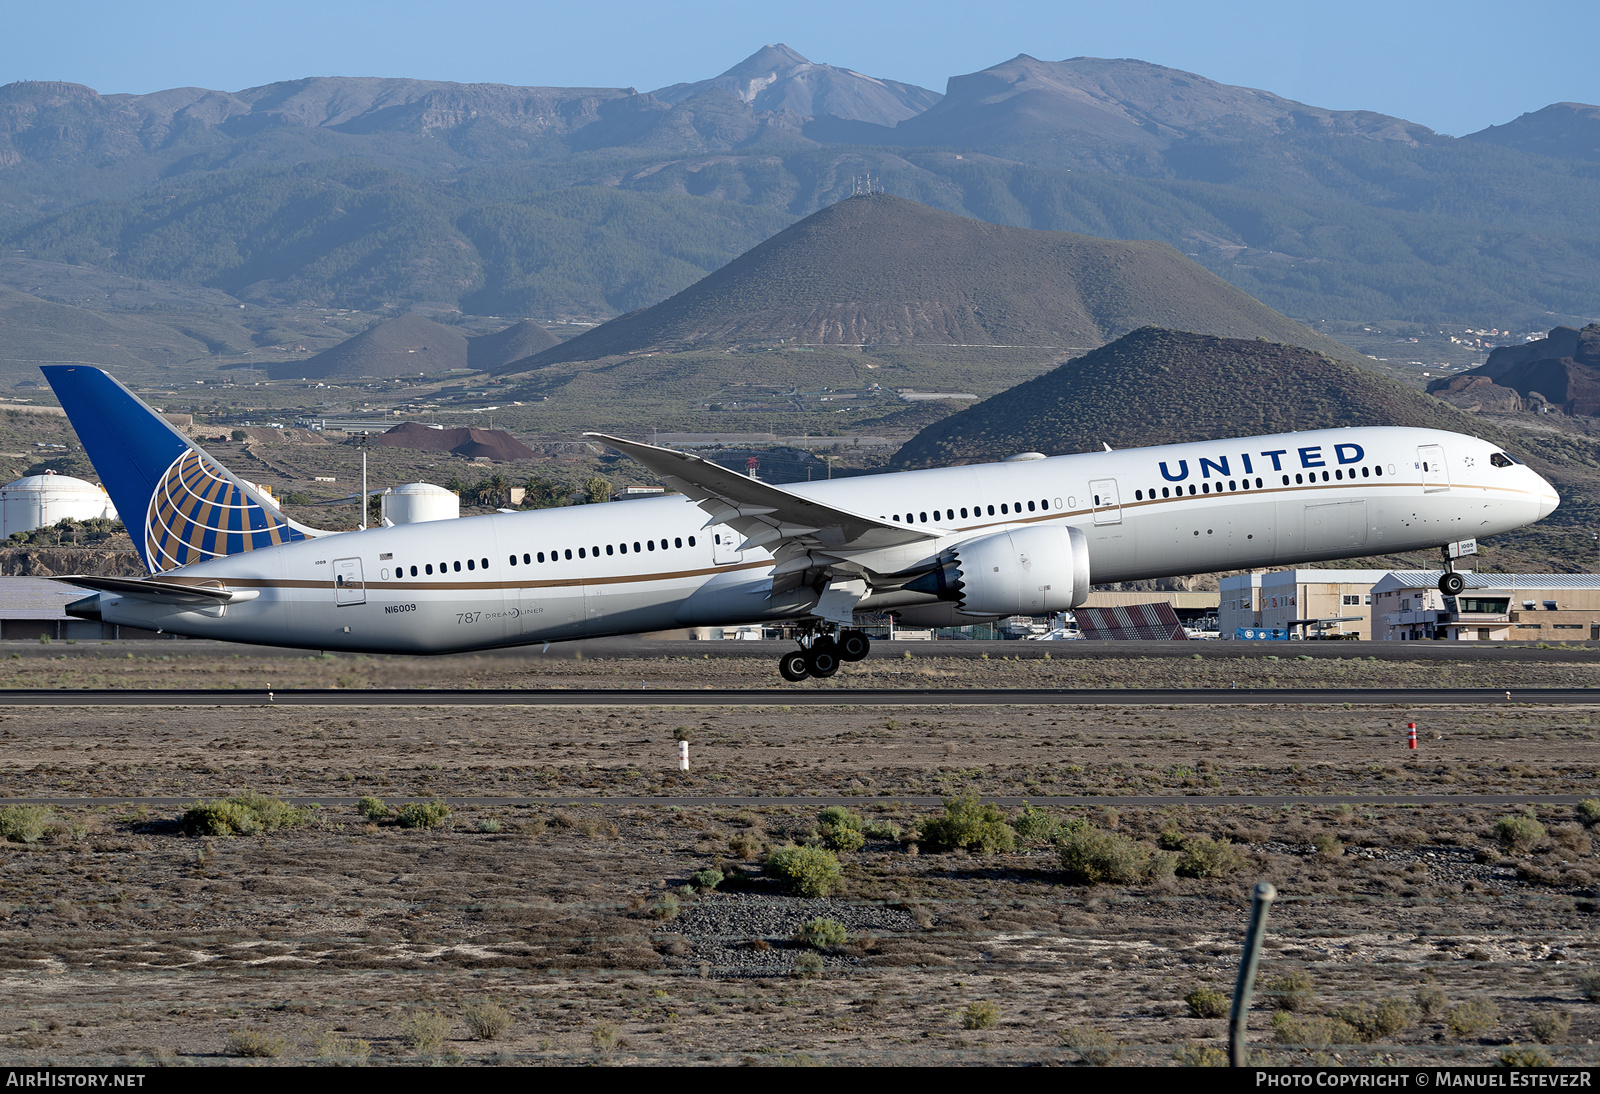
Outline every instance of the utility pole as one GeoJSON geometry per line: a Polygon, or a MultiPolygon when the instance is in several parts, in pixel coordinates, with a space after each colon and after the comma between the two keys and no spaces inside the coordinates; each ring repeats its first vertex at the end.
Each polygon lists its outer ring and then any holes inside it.
{"type": "Polygon", "coordinates": [[[368,518],[368,481],[367,448],[368,433],[362,433],[360,445],[362,460],[362,469],[359,530],[366,530],[368,518]]]}

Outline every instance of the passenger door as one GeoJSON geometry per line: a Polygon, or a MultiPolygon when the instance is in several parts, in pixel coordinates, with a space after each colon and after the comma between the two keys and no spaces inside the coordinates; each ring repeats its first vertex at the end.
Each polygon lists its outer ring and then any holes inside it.
{"type": "Polygon", "coordinates": [[[718,565],[733,564],[742,561],[742,552],[738,550],[739,544],[743,542],[743,537],[737,532],[727,525],[717,525],[712,530],[713,562],[718,565]]]}
{"type": "Polygon", "coordinates": [[[1121,510],[1117,483],[1115,479],[1092,480],[1089,484],[1089,491],[1093,506],[1093,521],[1095,525],[1112,525],[1121,523],[1121,510]]]}
{"type": "Polygon", "coordinates": [[[364,604],[366,600],[365,594],[362,563],[360,558],[343,558],[333,560],[335,579],[335,598],[337,606],[343,606],[364,604]]]}
{"type": "Polygon", "coordinates": [[[1444,450],[1441,445],[1427,445],[1418,447],[1418,461],[1421,471],[1425,493],[1448,491],[1451,486],[1444,450]]]}

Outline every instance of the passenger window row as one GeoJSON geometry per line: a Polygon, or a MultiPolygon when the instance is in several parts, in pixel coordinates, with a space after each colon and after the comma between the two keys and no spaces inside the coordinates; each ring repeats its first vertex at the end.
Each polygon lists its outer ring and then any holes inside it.
{"type": "MultiPolygon", "coordinates": [[[[677,537],[670,541],[664,537],[660,540],[633,541],[632,552],[636,554],[684,547],[684,538],[677,537]]],[[[546,552],[522,553],[520,562],[525,565],[546,563],[546,552]]],[[[569,560],[574,557],[573,550],[568,548],[549,552],[549,561],[553,563],[565,559],[569,560]]],[[[608,557],[617,554],[628,555],[629,543],[605,545],[604,552],[608,557]]],[[[600,556],[602,548],[597,545],[589,549],[577,548],[577,557],[581,559],[600,556]]],[[[689,547],[696,547],[696,538],[692,535],[686,540],[689,547]]],[[[515,567],[518,563],[518,556],[514,554],[509,557],[510,564],[515,567]]]]}
{"type": "MultiPolygon", "coordinates": [[[[452,571],[461,572],[463,568],[462,562],[458,560],[452,563],[442,562],[438,564],[438,571],[441,575],[452,571]]],[[[467,559],[465,563],[466,570],[473,571],[480,568],[486,571],[489,567],[489,561],[486,557],[480,560],[467,559]]],[[[421,574],[432,575],[435,571],[434,564],[422,564],[421,574]]],[[[398,579],[406,576],[406,566],[395,566],[395,574],[398,579]]],[[[411,565],[409,568],[410,576],[419,576],[419,565],[411,565]]]]}
{"type": "MultiPolygon", "coordinates": [[[[1230,480],[1225,484],[1219,480],[1214,486],[1209,481],[1198,484],[1188,484],[1187,495],[1218,493],[1226,491],[1248,490],[1252,488],[1251,480],[1247,478],[1238,480],[1230,480]]],[[[1175,487],[1162,487],[1160,497],[1184,496],[1185,492],[1183,484],[1175,487]]],[[[1135,500],[1145,500],[1146,491],[1135,490],[1135,500]]],[[[1153,500],[1157,498],[1156,488],[1151,488],[1148,492],[1148,497],[1153,500]]],[[[1254,480],[1254,488],[1262,488],[1263,480],[1258,477],[1254,480]]]]}
{"type": "MultiPolygon", "coordinates": [[[[637,554],[669,549],[669,539],[659,539],[632,543],[632,551],[637,554]]],[[[413,577],[434,575],[435,571],[433,563],[409,566],[409,575],[413,577]]],[[[521,564],[546,563],[546,552],[523,553],[520,557],[521,564]]],[[[572,548],[549,551],[549,562],[554,562],[575,557],[572,548]]],[[[607,544],[603,550],[606,555],[629,554],[629,544],[607,544]]],[[[602,548],[597,545],[590,548],[577,547],[577,558],[600,557],[602,548]]],[[[466,570],[489,569],[489,559],[467,559],[465,565],[466,570]]],[[[438,564],[438,573],[461,572],[463,568],[461,561],[438,564]]],[[[684,548],[684,538],[678,537],[670,541],[672,547],[684,548]]],[[[405,577],[408,569],[404,566],[396,566],[395,571],[397,577],[405,577]]],[[[519,565],[519,557],[514,554],[507,557],[511,566],[519,565]]],[[[689,547],[696,546],[696,537],[690,536],[687,541],[689,547]]]]}
{"type": "MultiPolygon", "coordinates": [[[[1349,468],[1347,474],[1345,469],[1336,469],[1331,473],[1325,470],[1321,472],[1321,481],[1325,482],[1329,481],[1356,478],[1356,468],[1349,468]]],[[[1361,476],[1365,478],[1374,476],[1382,478],[1383,472],[1382,467],[1376,465],[1370,468],[1365,466],[1361,467],[1361,476]]],[[[1300,484],[1304,481],[1317,482],[1317,472],[1313,471],[1308,474],[1297,473],[1293,477],[1294,483],[1300,484]]],[[[1290,485],[1290,477],[1287,473],[1282,476],[1283,485],[1290,485]]]]}
{"type": "MultiPolygon", "coordinates": [[[[1187,496],[1252,489],[1251,479],[1230,480],[1187,485],[1187,496]]],[[[1321,482],[1351,480],[1357,478],[1357,469],[1353,468],[1321,471],[1321,482]]],[[[1294,474],[1293,478],[1288,474],[1282,474],[1282,485],[1300,484],[1319,481],[1316,472],[1294,474]]],[[[1159,498],[1186,496],[1184,485],[1160,488],[1159,498]]],[[[1360,473],[1362,478],[1382,477],[1384,471],[1380,465],[1362,466],[1360,473]]],[[[1135,490],[1135,500],[1145,500],[1147,491],[1135,490]]],[[[1253,485],[1257,490],[1263,488],[1263,478],[1255,477],[1253,485]]],[[[1148,498],[1154,500],[1158,498],[1156,488],[1148,490],[1148,498]]]]}
{"type": "MultiPolygon", "coordinates": [[[[1001,503],[998,510],[1001,515],[1024,512],[1024,502],[1018,501],[1013,503],[1001,503]]],[[[929,513],[925,511],[917,513],[907,512],[904,516],[904,523],[929,523],[929,513]]],[[[1050,510],[1051,506],[1048,499],[1043,499],[1036,503],[1030,500],[1026,502],[1026,511],[1050,510]]],[[[971,506],[971,518],[982,518],[985,514],[985,506],[971,506]]],[[[952,521],[958,519],[956,509],[946,509],[943,520],[952,521]]],[[[959,509],[960,519],[969,519],[969,508],[959,509]]],[[[996,506],[991,504],[986,507],[987,515],[992,516],[996,515],[996,506]]],[[[932,519],[937,522],[941,519],[940,510],[932,510],[932,519]]],[[[894,514],[891,519],[896,522],[902,522],[902,514],[894,514]]]]}

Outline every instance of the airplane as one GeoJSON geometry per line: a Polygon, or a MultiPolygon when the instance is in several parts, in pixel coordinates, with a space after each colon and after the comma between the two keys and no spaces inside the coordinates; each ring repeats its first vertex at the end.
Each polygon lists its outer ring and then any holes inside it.
{"type": "Polygon", "coordinates": [[[1431,428],[1351,427],[1048,457],[1028,452],[999,462],[775,486],[686,453],[598,433],[586,434],[638,461],[678,495],[334,532],[302,526],[99,368],[59,365],[43,369],[150,570],[147,578],[74,576],[57,579],[95,592],[67,608],[74,616],[195,637],[310,649],[376,653],[441,654],[689,627],[788,621],[800,630],[799,645],[778,660],[783,679],[825,678],[868,654],[869,639],[854,623],[857,613],[890,611],[906,625],[951,626],[1072,610],[1100,583],[1440,548],[1444,563],[1439,587],[1452,596],[1465,586],[1452,562],[1478,539],[1541,520],[1560,504],[1556,490],[1532,469],[1488,441],[1431,428]]]}

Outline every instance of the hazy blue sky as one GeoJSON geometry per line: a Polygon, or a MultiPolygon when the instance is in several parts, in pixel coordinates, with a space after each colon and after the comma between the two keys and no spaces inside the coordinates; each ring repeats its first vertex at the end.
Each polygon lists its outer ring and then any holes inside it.
{"type": "Polygon", "coordinates": [[[60,78],[105,92],[148,92],[181,85],[236,89],[309,75],[371,75],[567,86],[632,86],[642,90],[715,75],[767,43],[785,42],[811,59],[942,90],[948,76],[982,69],[1023,52],[1052,61],[1079,55],[1139,58],[1331,108],[1382,110],[1456,135],[1559,101],[1600,102],[1600,69],[1586,62],[1584,45],[1600,27],[1600,5],[1591,0],[1524,0],[1518,3],[1348,0],[1322,3],[1125,0],[1121,3],[1019,0],[929,0],[923,3],[810,0],[792,4],[599,0],[578,3],[285,0],[249,6],[188,0],[141,4],[118,0],[10,1],[0,46],[0,81],[60,78]]]}

